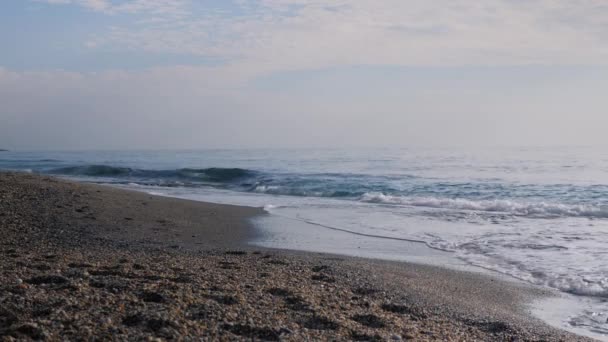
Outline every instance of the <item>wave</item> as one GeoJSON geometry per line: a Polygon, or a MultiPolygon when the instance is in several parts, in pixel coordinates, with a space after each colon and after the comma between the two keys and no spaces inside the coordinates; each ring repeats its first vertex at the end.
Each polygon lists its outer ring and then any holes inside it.
{"type": "Polygon", "coordinates": [[[574,295],[584,296],[601,297],[605,298],[608,297],[608,280],[605,279],[592,281],[583,277],[570,276],[572,277],[556,277],[548,279],[544,281],[536,281],[536,283],[549,286],[574,295]]]}
{"type": "Polygon", "coordinates": [[[174,187],[187,187],[210,186],[238,191],[287,196],[333,198],[371,203],[504,214],[534,218],[578,217],[595,218],[608,218],[608,205],[603,205],[597,198],[608,193],[608,189],[590,189],[585,187],[559,186],[510,186],[503,184],[441,183],[416,180],[404,175],[407,180],[398,181],[393,177],[352,174],[321,173],[315,174],[283,173],[271,173],[239,168],[185,168],[165,170],[150,170],[108,165],[77,165],[50,170],[49,173],[58,175],[93,177],[115,183],[130,183],[174,187]]]}
{"type": "Polygon", "coordinates": [[[31,164],[35,163],[59,163],[63,161],[56,159],[0,159],[1,162],[15,163],[31,164]]]}
{"type": "Polygon", "coordinates": [[[608,207],[604,206],[586,205],[574,205],[557,203],[537,202],[521,202],[509,200],[471,200],[458,198],[454,199],[448,198],[426,197],[410,197],[386,195],[382,193],[373,192],[364,194],[359,200],[363,202],[385,204],[448,209],[493,212],[506,213],[518,216],[535,217],[539,218],[570,217],[608,218],[608,207]]]}
{"type": "Polygon", "coordinates": [[[217,183],[230,182],[256,175],[255,171],[238,168],[204,168],[200,169],[188,168],[169,170],[150,170],[138,169],[105,165],[84,165],[80,166],[73,166],[54,169],[48,172],[52,174],[78,176],[99,177],[126,178],[138,180],[181,180],[195,182],[213,182],[217,183]]]}
{"type": "Polygon", "coordinates": [[[75,166],[59,168],[51,170],[50,173],[57,174],[72,175],[95,176],[116,176],[130,174],[134,169],[129,168],[109,166],[105,165],[86,165],[84,166],[75,166]]]}
{"type": "Polygon", "coordinates": [[[602,272],[594,274],[582,274],[573,270],[574,273],[555,272],[550,268],[539,269],[534,263],[524,262],[509,262],[507,267],[504,263],[499,263],[484,261],[484,257],[495,258],[497,255],[477,254],[472,254],[462,250],[446,249],[449,251],[457,253],[461,259],[469,263],[474,266],[508,275],[517,279],[537,285],[550,287],[569,294],[581,296],[608,298],[608,280],[602,272]]]}
{"type": "Polygon", "coordinates": [[[361,192],[341,190],[342,189],[332,189],[329,184],[325,185],[303,186],[276,185],[256,184],[249,190],[252,192],[274,195],[296,196],[301,197],[318,197],[341,198],[353,198],[361,195],[361,192]]]}
{"type": "MultiPolygon", "coordinates": [[[[477,267],[507,275],[523,281],[538,285],[550,287],[572,295],[593,297],[608,298],[608,278],[604,277],[602,273],[598,275],[588,274],[590,275],[578,274],[566,274],[558,272],[553,272],[549,269],[542,270],[534,269],[534,264],[529,264],[532,268],[525,267],[506,267],[503,265],[490,262],[483,262],[484,254],[479,255],[467,253],[461,250],[445,249],[448,251],[457,253],[461,259],[477,267]]],[[[431,244],[434,248],[442,249],[431,244]]]]}
{"type": "Polygon", "coordinates": [[[253,176],[255,173],[254,171],[245,169],[237,168],[216,168],[194,169],[185,168],[177,170],[177,173],[181,176],[191,177],[196,178],[201,178],[206,180],[220,182],[231,181],[244,178],[253,176]]]}

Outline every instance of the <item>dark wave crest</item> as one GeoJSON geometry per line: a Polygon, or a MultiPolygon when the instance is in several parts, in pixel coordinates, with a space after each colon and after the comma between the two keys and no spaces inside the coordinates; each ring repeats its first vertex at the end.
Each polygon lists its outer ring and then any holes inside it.
{"type": "Polygon", "coordinates": [[[59,168],[51,170],[50,173],[56,174],[69,175],[97,176],[113,176],[126,175],[132,173],[134,169],[128,168],[118,167],[103,165],[85,165],[83,166],[75,166],[59,168]]]}
{"type": "Polygon", "coordinates": [[[99,177],[126,178],[140,179],[177,180],[199,182],[218,182],[216,183],[230,182],[254,176],[256,172],[251,170],[236,168],[205,168],[199,169],[187,168],[171,170],[152,170],[136,169],[125,167],[120,167],[105,165],[82,165],[80,166],[73,166],[54,169],[49,171],[49,173],[61,175],[99,177]]]}
{"type": "Polygon", "coordinates": [[[245,169],[237,168],[216,168],[196,169],[192,169],[186,168],[177,170],[178,173],[187,177],[201,177],[209,181],[223,182],[235,180],[253,176],[255,173],[254,171],[245,169]]]}

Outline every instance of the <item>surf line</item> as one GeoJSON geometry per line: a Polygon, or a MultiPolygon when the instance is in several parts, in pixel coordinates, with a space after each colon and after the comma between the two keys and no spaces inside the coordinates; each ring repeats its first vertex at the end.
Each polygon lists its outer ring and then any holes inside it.
{"type": "MultiPolygon", "coordinates": [[[[355,235],[374,238],[392,240],[407,242],[424,244],[424,245],[433,250],[449,253],[455,253],[454,251],[440,248],[429,245],[428,243],[422,240],[410,239],[406,238],[390,237],[379,235],[369,234],[357,232],[341,228],[329,226],[324,224],[304,219],[286,216],[273,213],[269,213],[269,214],[289,220],[306,223],[311,225],[355,235]]],[[[502,272],[493,268],[466,261],[470,266],[479,268],[489,272],[503,276],[509,277],[516,280],[542,288],[548,288],[512,274],[502,272]]],[[[549,286],[550,289],[556,289],[549,286]]]]}
{"type": "Polygon", "coordinates": [[[426,241],[413,239],[395,237],[391,237],[379,235],[369,234],[357,232],[342,228],[335,227],[316,222],[309,220],[281,215],[275,213],[271,213],[271,214],[282,218],[294,221],[301,222],[320,227],[332,230],[360,236],[382,239],[400,241],[423,244],[431,249],[451,253],[455,253],[452,251],[443,249],[429,245],[426,241]]]}

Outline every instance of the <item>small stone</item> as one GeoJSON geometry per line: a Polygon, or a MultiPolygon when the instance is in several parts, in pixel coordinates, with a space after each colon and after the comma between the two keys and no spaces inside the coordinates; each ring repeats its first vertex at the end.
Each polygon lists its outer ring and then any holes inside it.
{"type": "Polygon", "coordinates": [[[279,333],[280,335],[287,334],[293,334],[293,331],[290,329],[285,327],[281,327],[283,328],[280,328],[279,333]]]}
{"type": "Polygon", "coordinates": [[[320,266],[316,266],[312,267],[312,271],[315,272],[319,272],[324,271],[329,269],[329,266],[325,265],[318,265],[320,266]]]}
{"type": "Polygon", "coordinates": [[[33,339],[43,339],[45,335],[44,331],[36,324],[34,323],[26,323],[21,325],[14,329],[14,331],[20,334],[25,335],[33,339]]]}
{"type": "Polygon", "coordinates": [[[402,337],[398,335],[394,334],[391,337],[392,340],[397,341],[401,341],[402,339],[402,337]]]}
{"type": "Polygon", "coordinates": [[[47,284],[65,284],[69,282],[70,281],[66,278],[62,276],[54,275],[47,275],[43,276],[37,276],[30,279],[26,282],[36,285],[47,284]]]}
{"type": "Polygon", "coordinates": [[[383,328],[385,325],[384,321],[379,317],[375,315],[371,314],[366,314],[362,315],[356,315],[352,317],[353,320],[365,326],[372,328],[383,328]]]}
{"type": "Polygon", "coordinates": [[[141,294],[140,298],[146,302],[161,303],[166,302],[166,298],[161,294],[154,292],[149,291],[145,291],[141,294]]]}
{"type": "Polygon", "coordinates": [[[144,322],[145,318],[145,317],[138,313],[136,314],[129,315],[124,318],[122,322],[123,324],[130,327],[135,326],[144,322]]]}

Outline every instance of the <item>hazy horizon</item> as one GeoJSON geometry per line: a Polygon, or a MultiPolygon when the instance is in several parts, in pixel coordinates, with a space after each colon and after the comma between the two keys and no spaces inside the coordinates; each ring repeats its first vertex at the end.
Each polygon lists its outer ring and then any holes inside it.
{"type": "Polygon", "coordinates": [[[0,4],[0,104],[0,148],[15,150],[103,150],[255,148],[462,146],[525,146],[606,145],[608,71],[608,3],[591,0],[577,3],[563,0],[516,1],[496,0],[473,4],[468,1],[361,1],[277,0],[223,1],[161,0],[8,0],[0,4]]]}
{"type": "Polygon", "coordinates": [[[244,146],[222,147],[179,148],[135,148],[131,147],[117,148],[80,148],[76,146],[68,148],[9,148],[0,146],[0,152],[4,151],[11,152],[65,152],[67,153],[94,152],[183,152],[222,151],[270,151],[274,150],[291,151],[305,151],[310,150],[317,151],[346,150],[344,151],[361,150],[410,150],[449,151],[451,150],[459,152],[467,151],[472,152],[494,150],[532,150],[536,149],[543,150],[568,149],[572,150],[581,149],[587,149],[608,148],[608,143],[590,144],[585,145],[567,144],[536,145],[532,144],[512,145],[496,145],[476,146],[463,144],[450,146],[446,145],[424,145],[418,144],[393,146],[381,145],[323,146],[294,146],[290,147],[278,146],[244,146]]]}

